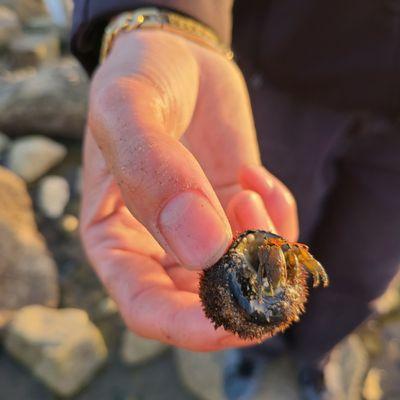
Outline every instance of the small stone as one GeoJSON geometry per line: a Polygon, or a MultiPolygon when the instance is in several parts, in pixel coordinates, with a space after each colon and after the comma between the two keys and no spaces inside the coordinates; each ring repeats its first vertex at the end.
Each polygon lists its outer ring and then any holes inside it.
{"type": "Polygon", "coordinates": [[[1,153],[6,150],[10,143],[10,139],[4,134],[1,131],[0,133],[0,153],[1,153]]]}
{"type": "Polygon", "coordinates": [[[51,309],[40,306],[30,306],[22,309],[15,315],[8,328],[5,340],[5,346],[9,353],[31,370],[33,374],[57,394],[63,396],[71,396],[86,385],[107,358],[107,350],[102,336],[97,328],[90,321],[85,311],[74,309],[51,309]]]}
{"type": "Polygon", "coordinates": [[[14,141],[9,152],[7,162],[7,166],[13,171],[23,178],[27,182],[32,182],[36,180],[61,161],[66,155],[66,148],[62,145],[43,136],[27,136],[14,141]]]}
{"type": "Polygon", "coordinates": [[[68,181],[64,178],[60,176],[54,176],[50,175],[45,177],[39,182],[38,203],[39,208],[44,215],[49,218],[57,218],[62,215],[68,202],[70,197],[70,193],[68,181]]]}
{"type": "Polygon", "coordinates": [[[169,347],[165,344],[155,340],[146,339],[138,336],[131,332],[126,330],[123,335],[122,339],[121,352],[121,358],[126,364],[130,365],[134,365],[145,362],[159,355],[169,347]]]}
{"type": "Polygon", "coordinates": [[[333,351],[325,368],[325,374],[327,389],[332,399],[339,400],[362,400],[361,395],[365,376],[369,366],[368,354],[360,338],[356,335],[352,334],[342,341],[333,351]]]}
{"type": "Polygon", "coordinates": [[[98,303],[95,311],[96,319],[109,318],[107,317],[113,316],[118,314],[118,308],[116,304],[111,298],[107,296],[99,301],[99,303],[98,303]]]}
{"type": "Polygon", "coordinates": [[[209,352],[201,353],[193,352],[178,348],[174,348],[174,351],[181,380],[188,389],[202,400],[215,400],[224,398],[223,381],[223,362],[224,352],[209,352]]]}
{"type": "Polygon", "coordinates": [[[363,390],[363,395],[366,400],[381,400],[383,396],[383,393],[381,385],[382,377],[382,372],[384,371],[374,368],[372,368],[368,373],[365,382],[363,390]]]}
{"type": "Polygon", "coordinates": [[[11,63],[14,68],[20,68],[30,66],[35,67],[46,62],[54,61],[60,56],[60,44],[59,37],[54,33],[27,33],[15,37],[11,42],[9,46],[9,50],[11,54],[11,63]]]}
{"type": "Polygon", "coordinates": [[[63,217],[61,221],[61,225],[64,231],[70,233],[74,232],[78,229],[79,223],[79,222],[78,218],[73,215],[69,214],[63,217]]]}
{"type": "Polygon", "coordinates": [[[0,286],[0,328],[16,310],[29,304],[42,304],[48,306],[57,306],[59,298],[58,277],[55,262],[49,254],[44,241],[37,229],[32,208],[31,200],[27,191],[25,183],[17,176],[7,169],[0,167],[0,286]]]}
{"type": "Polygon", "coordinates": [[[15,37],[19,33],[21,29],[17,14],[15,12],[8,8],[0,5],[0,47],[4,47],[8,43],[12,37],[15,37]]]}

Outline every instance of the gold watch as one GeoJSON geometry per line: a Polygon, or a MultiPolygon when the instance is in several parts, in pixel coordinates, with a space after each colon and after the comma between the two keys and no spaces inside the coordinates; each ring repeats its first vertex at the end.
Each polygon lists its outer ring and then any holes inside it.
{"type": "Polygon", "coordinates": [[[198,22],[190,18],[173,12],[161,10],[156,8],[141,8],[131,12],[126,12],[113,19],[106,29],[103,38],[100,57],[100,62],[104,61],[111,49],[116,36],[121,33],[137,29],[162,29],[166,31],[178,34],[203,46],[214,50],[220,53],[229,60],[233,59],[233,52],[223,44],[213,30],[198,22]]]}

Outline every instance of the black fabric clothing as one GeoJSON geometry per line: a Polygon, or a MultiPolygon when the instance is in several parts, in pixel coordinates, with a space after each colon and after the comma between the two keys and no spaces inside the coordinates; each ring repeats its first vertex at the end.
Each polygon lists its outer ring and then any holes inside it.
{"type": "MultiPolygon", "coordinates": [[[[308,100],[342,109],[372,109],[385,113],[396,114],[400,107],[400,3],[395,0],[301,0],[236,0],[234,6],[233,47],[239,58],[245,56],[263,73],[270,82],[282,90],[288,91],[308,100]]],[[[91,74],[97,65],[101,38],[104,28],[111,17],[121,12],[144,6],[153,5],[176,10],[191,16],[212,27],[227,44],[230,40],[232,0],[75,0],[74,22],[71,45],[74,53],[91,74]]]]}
{"type": "Polygon", "coordinates": [[[365,112],[359,113],[341,112],[302,101],[284,92],[277,91],[265,82],[253,78],[249,85],[263,162],[267,169],[287,185],[296,198],[301,232],[299,241],[309,244],[313,254],[326,267],[330,280],[330,287],[313,289],[305,313],[300,322],[287,331],[287,337],[298,359],[307,364],[317,364],[324,360],[328,353],[337,343],[372,314],[371,302],[380,296],[399,270],[400,260],[400,123],[398,119],[365,112]]]}

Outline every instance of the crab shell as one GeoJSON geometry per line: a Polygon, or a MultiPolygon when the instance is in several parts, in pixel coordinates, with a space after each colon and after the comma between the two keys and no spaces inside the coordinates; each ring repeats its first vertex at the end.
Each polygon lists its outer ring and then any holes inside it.
{"type": "Polygon", "coordinates": [[[307,273],[302,267],[291,271],[289,279],[275,293],[263,294],[261,299],[255,300],[255,278],[257,266],[249,267],[249,255],[254,257],[260,245],[270,238],[285,239],[272,233],[258,230],[260,231],[247,231],[238,236],[224,256],[214,265],[202,273],[200,280],[200,287],[199,294],[205,314],[213,323],[216,329],[221,326],[227,330],[237,334],[241,339],[264,339],[288,328],[293,322],[298,321],[300,316],[305,310],[305,305],[308,296],[307,273]]]}

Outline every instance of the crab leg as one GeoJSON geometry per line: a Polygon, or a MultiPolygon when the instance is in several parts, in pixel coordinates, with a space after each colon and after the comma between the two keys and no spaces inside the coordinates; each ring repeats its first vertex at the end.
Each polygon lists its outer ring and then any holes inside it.
{"type": "Polygon", "coordinates": [[[328,276],[325,270],[319,262],[315,259],[312,256],[308,251],[302,248],[298,247],[297,246],[299,262],[312,274],[313,278],[313,287],[320,286],[321,280],[324,287],[328,286],[329,282],[328,276]]]}

